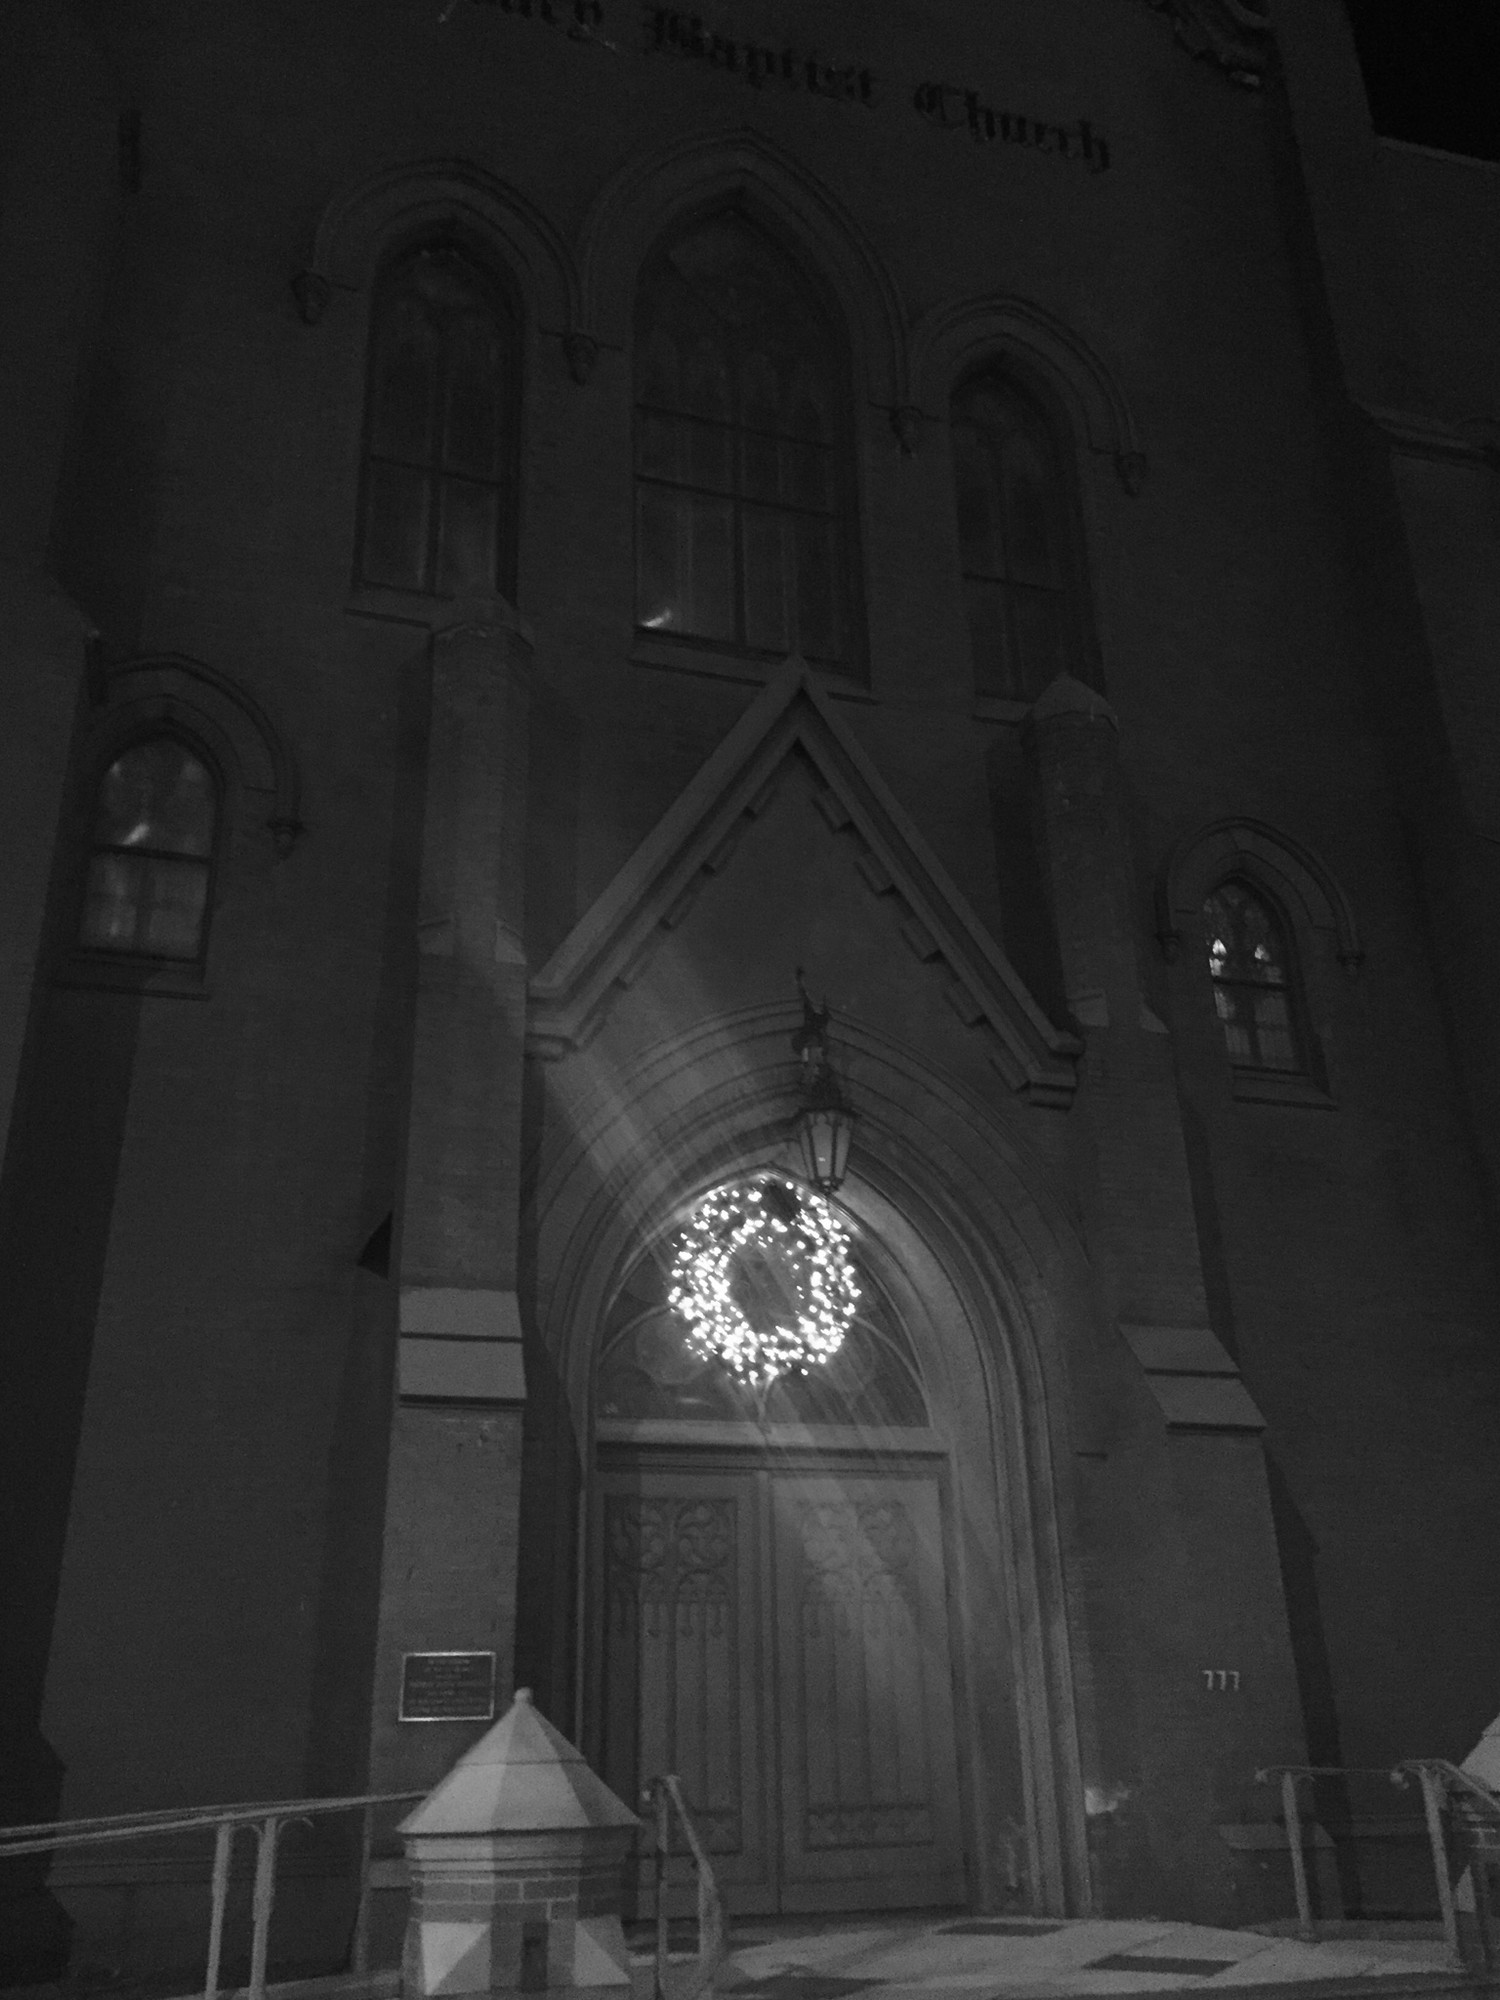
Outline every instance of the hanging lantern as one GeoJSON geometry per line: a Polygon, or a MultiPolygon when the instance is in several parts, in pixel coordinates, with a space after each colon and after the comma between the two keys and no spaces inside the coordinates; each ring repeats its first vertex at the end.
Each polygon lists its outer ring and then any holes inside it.
{"type": "Polygon", "coordinates": [[[825,1198],[772,1176],[715,1189],[696,1205],[685,1225],[670,1268],[668,1304],[687,1321],[687,1346],[704,1358],[716,1360],[762,1399],[778,1377],[825,1363],[840,1350],[861,1296],[850,1258],[848,1228],[825,1198]]]}
{"type": "Polygon", "coordinates": [[[791,1040],[805,1068],[802,1100],[792,1126],[807,1181],[823,1195],[835,1193],[845,1179],[856,1114],[849,1108],[831,1064],[828,1042],[829,1007],[814,1008],[798,967],[797,982],[803,1006],[803,1022],[791,1040]]]}
{"type": "Polygon", "coordinates": [[[805,1178],[823,1195],[837,1191],[846,1175],[855,1117],[846,1104],[832,1071],[825,1066],[810,1079],[792,1126],[800,1152],[805,1178]]]}

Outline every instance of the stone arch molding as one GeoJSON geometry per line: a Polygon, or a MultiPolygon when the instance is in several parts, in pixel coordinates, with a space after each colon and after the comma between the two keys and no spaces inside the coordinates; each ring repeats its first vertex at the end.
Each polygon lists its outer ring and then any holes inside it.
{"type": "Polygon", "coordinates": [[[1200,922],[1203,901],[1218,884],[1235,875],[1247,879],[1297,915],[1331,946],[1339,964],[1351,975],[1357,971],[1365,956],[1349,900],[1333,873],[1312,848],[1264,822],[1248,818],[1224,818],[1185,835],[1166,856],[1157,883],[1157,934],[1164,956],[1172,963],[1179,956],[1184,936],[1192,934],[1200,922]]]}
{"type": "Polygon", "coordinates": [[[914,405],[924,417],[945,418],[953,385],[968,369],[986,360],[1010,361],[1040,380],[1064,404],[1078,436],[1091,451],[1110,457],[1127,492],[1139,492],[1145,476],[1146,460],[1130,405],[1116,376],[1084,338],[1065,322],[1032,301],[1004,294],[940,305],[922,318],[911,341],[911,375],[914,405]]]}
{"type": "Polygon", "coordinates": [[[737,201],[766,224],[829,285],[846,319],[856,370],[870,401],[894,413],[910,401],[905,315],[892,277],[861,226],[814,174],[755,131],[743,130],[732,135],[712,134],[687,138],[630,165],[607,184],[594,203],[580,236],[579,262],[585,327],[603,346],[628,347],[637,278],[650,249],[661,236],[693,216],[737,201]]]}
{"type": "Polygon", "coordinates": [[[455,231],[495,250],[517,283],[527,322],[566,339],[580,334],[580,291],[576,262],[562,235],[540,209],[498,177],[467,161],[447,158],[385,168],[332,197],[318,220],[306,265],[292,281],[303,319],[316,324],[334,290],[367,291],[383,256],[392,245],[424,235],[455,231]]]}
{"type": "MultiPolygon", "coordinates": [[[[859,1023],[840,1020],[840,1038],[861,1112],[859,1156],[840,1199],[906,1274],[904,1306],[927,1324],[911,1328],[969,1506],[986,1514],[986,1566],[968,1587],[1002,1596],[1016,1664],[1017,1719],[1032,1873],[1041,1909],[1084,1914],[1090,1895],[1080,1756],[1062,1554],[1064,1534],[1057,1471],[1071,1464],[1065,1352],[1091,1318],[1087,1260],[1066,1202],[1042,1163],[960,1089],[901,1045],[859,1023]]],[[[590,1046],[548,1070],[549,1135],[536,1171],[538,1333],[551,1355],[581,1441],[590,1438],[591,1363],[611,1301],[642,1246],[669,1229],[685,1204],[726,1175],[786,1163],[785,1120],[794,1089],[787,1049],[797,1013],[787,1006],[761,1004],[662,1038],[628,1061],[590,1046]]],[[[979,1805],[981,1845],[1020,1801],[999,1792],[979,1805]]]]}
{"type": "Polygon", "coordinates": [[[121,662],[105,674],[86,735],[85,767],[92,781],[124,741],[156,728],[173,729],[202,745],[219,767],[230,794],[232,817],[245,834],[268,834],[278,857],[289,853],[302,833],[300,776],[290,747],[262,705],[232,678],[205,663],[180,655],[156,655],[121,662]]]}

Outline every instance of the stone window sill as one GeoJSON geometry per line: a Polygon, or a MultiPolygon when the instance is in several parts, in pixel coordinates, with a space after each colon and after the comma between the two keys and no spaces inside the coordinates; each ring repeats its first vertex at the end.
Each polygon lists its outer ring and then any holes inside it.
{"type": "Polygon", "coordinates": [[[54,983],[57,987],[125,992],[143,996],[207,999],[211,994],[202,965],[74,953],[55,975],[54,983]]]}
{"type": "Polygon", "coordinates": [[[1237,1101],[1326,1109],[1336,1108],[1335,1100],[1324,1087],[1307,1075],[1290,1075],[1237,1069],[1232,1072],[1232,1094],[1237,1101]]]}
{"type": "Polygon", "coordinates": [[[358,585],[351,590],[345,608],[349,615],[385,622],[400,623],[427,630],[438,629],[453,616],[454,600],[386,587],[358,585]]]}
{"type": "Polygon", "coordinates": [[[1022,723],[1030,712],[1032,703],[993,696],[979,695],[974,698],[973,714],[976,719],[1014,724],[1022,723]]]}

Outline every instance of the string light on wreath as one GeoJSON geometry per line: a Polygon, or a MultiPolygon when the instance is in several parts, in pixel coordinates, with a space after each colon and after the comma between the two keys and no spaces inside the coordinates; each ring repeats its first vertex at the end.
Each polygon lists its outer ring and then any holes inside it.
{"type": "Polygon", "coordinates": [[[838,1352],[857,1311],[860,1291],[849,1254],[849,1231],[823,1196],[769,1176],[753,1181],[729,1184],[703,1197],[687,1220],[670,1268],[668,1304],[687,1321],[687,1346],[704,1359],[715,1359],[762,1398],[779,1376],[826,1363],[838,1352]]]}

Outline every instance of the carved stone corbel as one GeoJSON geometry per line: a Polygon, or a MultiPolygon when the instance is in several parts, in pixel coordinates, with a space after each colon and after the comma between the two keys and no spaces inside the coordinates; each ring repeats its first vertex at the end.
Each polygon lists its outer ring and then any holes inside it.
{"type": "Polygon", "coordinates": [[[309,326],[315,326],[320,322],[331,296],[331,287],[326,277],[311,269],[304,268],[296,273],[291,280],[291,287],[301,320],[309,326]]]}
{"type": "Polygon", "coordinates": [[[902,405],[892,409],[890,416],[891,427],[905,456],[913,456],[919,444],[925,419],[924,413],[919,407],[912,405],[902,405]]]}
{"type": "Polygon", "coordinates": [[[1260,88],[1273,62],[1272,22],[1262,8],[1245,0],[1150,0],[1150,5],[1171,18],[1178,41],[1194,56],[1213,62],[1235,83],[1250,89],[1260,88]]]}
{"type": "Polygon", "coordinates": [[[307,830],[305,823],[295,816],[271,816],[264,822],[270,834],[277,859],[285,859],[292,853],[299,839],[307,830]]]}
{"type": "Polygon", "coordinates": [[[597,361],[599,350],[598,341],[592,336],[577,329],[563,335],[562,340],[563,351],[572,377],[579,386],[587,385],[597,361]]]}

